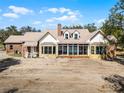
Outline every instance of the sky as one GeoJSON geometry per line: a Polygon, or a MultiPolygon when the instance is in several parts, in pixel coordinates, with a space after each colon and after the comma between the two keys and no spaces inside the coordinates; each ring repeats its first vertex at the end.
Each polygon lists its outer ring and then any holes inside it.
{"type": "Polygon", "coordinates": [[[19,28],[23,26],[29,26],[27,25],[34,27],[38,29],[46,29],[48,28],[55,29],[57,24],[60,23],[64,26],[65,25],[75,25],[79,24],[84,25],[90,23],[96,23],[97,26],[100,26],[103,21],[108,17],[109,11],[112,7],[112,6],[116,4],[117,0],[0,0],[0,28],[4,28],[8,26],[13,25],[17,26],[19,28]]]}

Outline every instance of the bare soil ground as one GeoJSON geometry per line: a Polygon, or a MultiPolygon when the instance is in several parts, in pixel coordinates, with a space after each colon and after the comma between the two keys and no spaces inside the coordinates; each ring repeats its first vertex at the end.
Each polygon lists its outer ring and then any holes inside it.
{"type": "MultiPolygon", "coordinates": [[[[86,59],[76,59],[56,58],[58,59],[50,58],[41,58],[31,59],[18,58],[14,58],[14,59],[20,60],[20,64],[15,65],[11,66],[7,69],[1,72],[0,73],[0,93],[116,93],[109,87],[109,83],[102,78],[110,75],[117,74],[123,76],[124,76],[124,66],[118,63],[114,62],[108,62],[100,60],[86,59]],[[9,92],[9,91],[13,91],[14,92],[9,92]]],[[[3,58],[8,58],[4,52],[0,52],[0,60],[5,59],[3,58]]]]}

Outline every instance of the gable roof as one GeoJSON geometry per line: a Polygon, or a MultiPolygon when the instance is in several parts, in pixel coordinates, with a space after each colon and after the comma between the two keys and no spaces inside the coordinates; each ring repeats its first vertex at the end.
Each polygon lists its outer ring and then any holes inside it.
{"type": "Polygon", "coordinates": [[[54,30],[54,32],[48,31],[39,39],[39,41],[45,37],[45,36],[49,34],[56,40],[57,40],[57,32],[56,34],[54,30]]]}
{"type": "Polygon", "coordinates": [[[25,39],[23,37],[25,36],[21,36],[17,35],[19,36],[15,35],[12,35],[8,37],[4,42],[5,43],[23,43],[23,39],[25,39]]]}
{"type": "Polygon", "coordinates": [[[67,44],[65,43],[72,44],[76,43],[79,44],[77,43],[84,44],[88,44],[88,40],[92,39],[96,34],[100,32],[101,33],[100,31],[95,31],[91,33],[87,30],[89,29],[63,29],[61,30],[64,35],[64,32],[68,31],[70,36],[76,31],[80,33],[80,37],[79,39],[75,39],[72,37],[68,39],[65,39],[63,35],[59,36],[58,35],[57,31],[55,30],[50,30],[39,32],[27,32],[23,35],[19,36],[11,36],[3,43],[24,43],[22,42],[26,43],[23,45],[32,45],[29,43],[32,43],[36,46],[39,40],[44,37],[47,33],[51,34],[55,39],[59,41],[59,43],[63,43],[67,44]]]}

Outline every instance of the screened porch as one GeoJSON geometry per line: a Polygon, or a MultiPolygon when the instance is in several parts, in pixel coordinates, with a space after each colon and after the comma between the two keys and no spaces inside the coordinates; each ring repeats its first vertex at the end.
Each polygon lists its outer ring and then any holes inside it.
{"type": "Polygon", "coordinates": [[[58,47],[58,55],[88,55],[88,44],[59,44],[58,47]]]}

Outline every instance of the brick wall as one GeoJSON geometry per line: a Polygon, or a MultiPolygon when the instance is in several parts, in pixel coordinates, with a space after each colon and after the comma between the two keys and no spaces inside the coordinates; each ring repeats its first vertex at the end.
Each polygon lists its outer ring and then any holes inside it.
{"type": "Polygon", "coordinates": [[[22,44],[7,44],[5,45],[7,54],[22,54],[22,44]]]}

